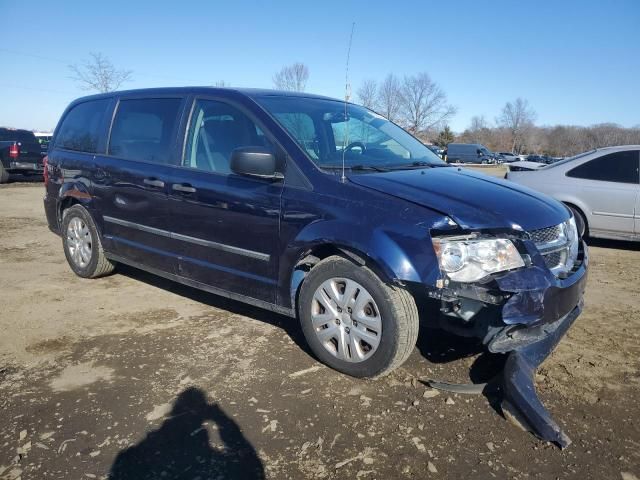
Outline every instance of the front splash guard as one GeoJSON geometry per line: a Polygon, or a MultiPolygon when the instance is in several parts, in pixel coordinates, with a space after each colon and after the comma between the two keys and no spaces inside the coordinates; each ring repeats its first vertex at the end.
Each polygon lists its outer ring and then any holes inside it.
{"type": "Polygon", "coordinates": [[[561,448],[566,448],[571,444],[571,440],[561,429],[541,402],[537,395],[534,384],[534,376],[537,368],[547,358],[582,311],[582,301],[571,312],[562,319],[558,320],[558,325],[546,336],[536,342],[523,345],[509,352],[502,375],[502,400],[501,407],[505,416],[514,421],[540,438],[557,444],[561,448]]]}

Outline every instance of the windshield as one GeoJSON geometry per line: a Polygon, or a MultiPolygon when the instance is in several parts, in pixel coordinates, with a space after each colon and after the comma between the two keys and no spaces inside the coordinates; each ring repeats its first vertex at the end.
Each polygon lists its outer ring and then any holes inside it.
{"type": "Polygon", "coordinates": [[[320,168],[335,169],[341,168],[343,157],[347,168],[354,170],[370,169],[375,170],[447,165],[427,147],[404,130],[381,116],[363,107],[347,103],[347,115],[345,115],[345,103],[333,100],[279,96],[265,96],[256,99],[287,131],[315,164],[320,168]]]}

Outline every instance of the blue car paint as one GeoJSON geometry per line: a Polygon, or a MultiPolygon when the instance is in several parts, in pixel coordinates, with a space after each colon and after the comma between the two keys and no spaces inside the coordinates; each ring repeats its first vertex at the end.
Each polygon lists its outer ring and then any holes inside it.
{"type": "Polygon", "coordinates": [[[522,230],[535,230],[566,221],[570,217],[567,209],[560,203],[550,198],[506,181],[497,179],[456,167],[427,169],[406,170],[359,176],[350,178],[354,183],[374,189],[450,216],[462,229],[504,229],[513,230],[516,225],[522,230]]]}
{"type": "MultiPolygon", "coordinates": [[[[517,185],[453,167],[430,168],[369,174],[348,173],[346,182],[319,169],[291,137],[256,101],[259,96],[275,94],[267,91],[202,88],[174,88],[114,93],[79,99],[67,108],[92,98],[109,98],[111,104],[104,116],[96,155],[81,154],[55,148],[56,131],[49,153],[49,178],[45,199],[45,211],[51,231],[59,232],[61,209],[70,202],[83,203],[94,218],[106,252],[177,279],[190,279],[195,286],[210,285],[217,292],[226,289],[248,301],[294,316],[296,294],[307,272],[299,262],[327,245],[370,265],[387,282],[410,286],[417,295],[441,291],[441,276],[432,243],[432,234],[481,232],[490,234],[500,232],[514,236],[532,259],[531,266],[494,276],[493,282],[502,295],[500,319],[503,325],[535,325],[556,320],[571,302],[580,303],[587,269],[586,250],[582,267],[567,280],[555,279],[531,243],[524,238],[524,231],[560,224],[570,218],[567,209],[558,202],[517,185]],[[231,176],[222,179],[179,167],[190,106],[196,97],[227,100],[247,112],[275,141],[285,173],[285,181],[267,182],[231,176]],[[106,149],[109,127],[118,98],[160,97],[180,97],[183,101],[168,165],[133,162],[108,155],[106,149]],[[207,258],[204,250],[180,242],[180,235],[236,246],[261,257],[226,255],[207,258]],[[178,183],[197,184],[200,193],[185,199],[169,189],[169,185],[178,183]],[[145,229],[131,232],[109,218],[145,225],[145,229]],[[163,181],[163,187],[151,187],[141,182],[142,177],[163,181]],[[548,307],[556,302],[563,308],[548,307]]],[[[545,416],[530,414],[533,424],[545,416]]],[[[306,94],[287,94],[305,99],[306,94]]],[[[452,293],[465,296],[464,289],[452,293]]]]}

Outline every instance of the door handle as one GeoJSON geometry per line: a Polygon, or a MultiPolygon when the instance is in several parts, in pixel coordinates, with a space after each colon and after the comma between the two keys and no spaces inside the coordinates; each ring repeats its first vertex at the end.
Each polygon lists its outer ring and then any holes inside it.
{"type": "Polygon", "coordinates": [[[144,178],[143,183],[150,186],[159,188],[163,188],[165,185],[163,181],[157,179],[151,178],[144,178]]]}
{"type": "Polygon", "coordinates": [[[171,188],[175,191],[186,193],[194,193],[198,190],[195,188],[188,184],[173,184],[171,188]]]}

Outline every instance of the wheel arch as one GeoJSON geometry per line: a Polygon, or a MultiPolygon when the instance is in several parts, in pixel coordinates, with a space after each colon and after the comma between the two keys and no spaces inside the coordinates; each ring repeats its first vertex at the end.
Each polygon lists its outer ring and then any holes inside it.
{"type": "Polygon", "coordinates": [[[584,222],[584,236],[588,235],[590,225],[589,224],[589,220],[587,216],[585,206],[581,205],[582,202],[576,202],[572,200],[560,200],[563,204],[570,208],[574,209],[581,215],[584,222]]]}
{"type": "MultiPolygon", "coordinates": [[[[309,273],[319,262],[331,256],[340,256],[348,259],[357,265],[365,266],[375,273],[385,283],[400,285],[404,285],[405,281],[414,282],[417,278],[417,273],[411,268],[413,275],[403,279],[383,258],[375,258],[365,252],[365,249],[339,242],[322,242],[304,249],[300,252],[289,277],[289,299],[292,310],[297,311],[298,299],[302,284],[309,273]]],[[[405,257],[404,265],[410,265],[405,257]]]]}
{"type": "Polygon", "coordinates": [[[58,225],[62,226],[62,217],[64,211],[74,205],[79,204],[89,208],[92,202],[92,197],[84,183],[80,182],[69,182],[62,185],[60,189],[58,197],[57,214],[58,225]]]}

